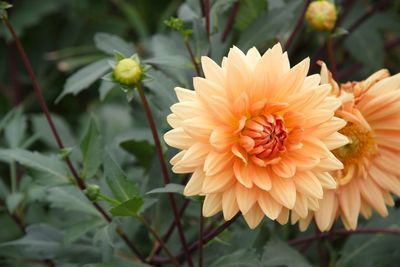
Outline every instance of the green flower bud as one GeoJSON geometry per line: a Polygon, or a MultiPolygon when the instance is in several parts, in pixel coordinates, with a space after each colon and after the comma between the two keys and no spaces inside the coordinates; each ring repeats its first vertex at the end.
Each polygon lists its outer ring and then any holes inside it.
{"type": "Polygon", "coordinates": [[[89,184],[85,190],[85,193],[90,200],[92,201],[96,201],[100,193],[100,188],[99,186],[94,184],[89,184]]]}
{"type": "Polygon", "coordinates": [[[305,16],[306,20],[310,26],[316,30],[321,31],[331,31],[335,26],[336,21],[337,17],[337,13],[335,5],[328,1],[323,0],[321,1],[315,1],[310,4],[307,9],[305,16]]]}
{"type": "Polygon", "coordinates": [[[126,58],[117,62],[113,74],[115,81],[123,85],[129,86],[133,86],[137,84],[140,80],[142,78],[143,72],[143,71],[139,63],[135,60],[131,58],[126,58]]]}

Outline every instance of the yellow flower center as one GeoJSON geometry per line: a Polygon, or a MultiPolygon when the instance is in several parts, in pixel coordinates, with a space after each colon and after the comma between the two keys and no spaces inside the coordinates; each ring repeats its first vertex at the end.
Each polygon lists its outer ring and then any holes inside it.
{"type": "Polygon", "coordinates": [[[258,165],[263,166],[278,156],[282,152],[286,150],[284,143],[288,136],[288,131],[284,124],[283,118],[271,114],[266,115],[261,115],[248,119],[240,135],[239,144],[246,150],[248,154],[256,157],[256,160],[252,160],[258,165]]]}
{"type": "Polygon", "coordinates": [[[375,141],[374,143],[373,133],[362,128],[356,124],[352,123],[348,123],[344,128],[339,131],[342,134],[349,138],[349,143],[344,146],[334,150],[333,153],[344,165],[344,169],[340,172],[343,174],[337,177],[341,185],[348,183],[351,179],[355,171],[359,171],[363,164],[365,159],[368,159],[376,153],[375,141]]]}

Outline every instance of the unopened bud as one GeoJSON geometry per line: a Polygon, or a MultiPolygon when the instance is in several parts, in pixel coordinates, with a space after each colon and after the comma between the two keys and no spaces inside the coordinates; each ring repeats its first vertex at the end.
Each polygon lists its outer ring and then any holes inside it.
{"type": "Polygon", "coordinates": [[[132,86],[138,83],[142,77],[143,73],[143,71],[138,61],[135,60],[131,58],[126,58],[117,62],[113,73],[115,81],[123,85],[130,86],[132,86]]]}
{"type": "Polygon", "coordinates": [[[85,190],[85,193],[90,200],[92,201],[96,201],[100,193],[100,188],[99,186],[94,184],[89,184],[85,190]]]}
{"type": "Polygon", "coordinates": [[[335,5],[328,1],[323,0],[321,1],[315,1],[310,4],[307,9],[305,16],[308,23],[311,27],[319,31],[328,31],[332,30],[335,26],[337,15],[336,9],[335,5]]]}

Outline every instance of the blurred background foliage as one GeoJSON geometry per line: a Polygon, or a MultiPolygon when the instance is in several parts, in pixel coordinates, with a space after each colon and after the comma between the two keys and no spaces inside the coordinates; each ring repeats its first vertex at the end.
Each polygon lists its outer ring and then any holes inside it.
{"type": "MultiPolygon", "coordinates": [[[[128,103],[119,88],[108,82],[99,80],[110,68],[108,62],[116,49],[127,56],[137,52],[145,63],[153,66],[145,85],[160,134],[168,129],[165,119],[170,105],[176,101],[173,88],[177,86],[192,88],[192,81],[195,71],[181,36],[167,27],[163,21],[174,15],[185,21],[185,27],[193,30],[188,40],[197,61],[205,54],[219,62],[233,44],[244,50],[255,46],[262,52],[279,40],[284,45],[291,33],[306,1],[296,0],[210,0],[210,38],[208,38],[198,0],[18,0],[11,2],[14,6],[9,12],[9,16],[28,53],[61,136],[67,147],[72,149],[71,157],[87,184],[99,184],[104,194],[118,198],[112,179],[123,184],[132,195],[142,195],[145,204],[141,211],[159,233],[164,233],[173,219],[164,194],[145,194],[151,189],[163,187],[160,168],[155,158],[153,141],[138,96],[134,96],[132,103],[128,103]],[[235,8],[237,12],[229,30],[229,21],[235,8]]],[[[55,141],[34,97],[30,81],[22,65],[15,46],[4,27],[0,27],[0,135],[0,266],[20,267],[24,266],[105,267],[146,266],[137,262],[114,230],[121,226],[128,236],[145,256],[153,250],[156,243],[139,222],[127,217],[115,216],[111,224],[106,223],[81,192],[72,183],[72,179],[61,159],[55,141]]],[[[400,72],[400,1],[337,0],[340,27],[347,30],[350,34],[337,36],[335,50],[339,82],[364,79],[372,72],[384,67],[395,73],[400,72]]],[[[316,243],[294,248],[289,246],[285,240],[314,233],[313,227],[304,234],[299,232],[296,226],[279,226],[267,219],[254,231],[250,231],[240,218],[233,226],[205,246],[205,266],[310,266],[319,261],[316,243]]],[[[335,238],[321,244],[328,253],[330,266],[398,266],[400,251],[397,236],[355,236],[335,238]]],[[[324,47],[327,34],[313,31],[304,23],[288,50],[293,65],[308,56],[312,59],[311,72],[318,72],[317,58],[329,62],[324,47]]],[[[189,242],[196,240],[198,232],[199,199],[192,199],[184,214],[184,226],[189,242]]],[[[394,208],[387,220],[375,218],[368,222],[360,222],[361,226],[400,226],[400,211],[394,208]]],[[[181,249],[178,237],[175,232],[167,244],[175,254],[181,249]]],[[[171,180],[178,185],[186,178],[175,174],[171,180]]],[[[212,218],[206,220],[206,225],[222,223],[212,218]]],[[[185,204],[184,196],[177,196],[179,207],[185,204]]],[[[176,153],[165,147],[169,158],[176,153]]],[[[180,192],[181,188],[177,185],[174,191],[180,192]]],[[[102,202],[107,209],[112,207],[102,202]]]]}

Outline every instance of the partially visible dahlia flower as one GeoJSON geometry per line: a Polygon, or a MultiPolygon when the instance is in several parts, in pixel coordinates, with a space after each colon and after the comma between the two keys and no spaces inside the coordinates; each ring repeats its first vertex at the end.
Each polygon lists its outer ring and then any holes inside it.
{"type": "Polygon", "coordinates": [[[291,68],[287,54],[282,52],[281,44],[277,44],[262,56],[254,47],[245,54],[234,46],[220,66],[207,57],[202,57],[202,67],[206,78],[194,77],[194,91],[181,88],[175,88],[179,102],[171,107],[172,113],[167,119],[169,123],[174,129],[166,133],[164,137],[168,145],[183,150],[170,160],[175,173],[193,173],[184,190],[185,196],[204,195],[203,216],[211,216],[222,210],[225,219],[229,220],[240,211],[251,228],[255,228],[265,216],[286,224],[288,211],[293,210],[302,217],[306,217],[309,210],[317,210],[319,201],[323,196],[323,189],[333,189],[337,184],[329,172],[343,168],[343,164],[329,151],[347,144],[347,139],[337,131],[345,125],[344,121],[334,116],[334,112],[340,105],[340,100],[329,96],[332,87],[328,84],[320,85],[320,74],[307,76],[309,65],[308,58],[291,68]]]}
{"type": "MultiPolygon", "coordinates": [[[[329,230],[339,216],[346,228],[354,230],[357,226],[358,218],[360,213],[366,218],[370,218],[373,208],[383,217],[389,215],[386,205],[393,206],[394,202],[390,193],[400,196],[400,169],[397,165],[400,161],[400,74],[390,77],[388,71],[383,69],[373,74],[364,81],[356,82],[350,82],[343,84],[339,88],[324,64],[323,63],[321,73],[323,83],[330,83],[334,89],[333,92],[343,103],[336,113],[337,116],[347,121],[347,125],[339,131],[349,139],[349,144],[333,151],[334,155],[344,163],[344,170],[330,172],[337,182],[338,188],[334,190],[325,190],[323,199],[319,201],[320,210],[314,212],[315,221],[321,231],[329,230]]],[[[313,217],[312,211],[306,220],[300,220],[300,229],[305,230],[313,217]]]]}

